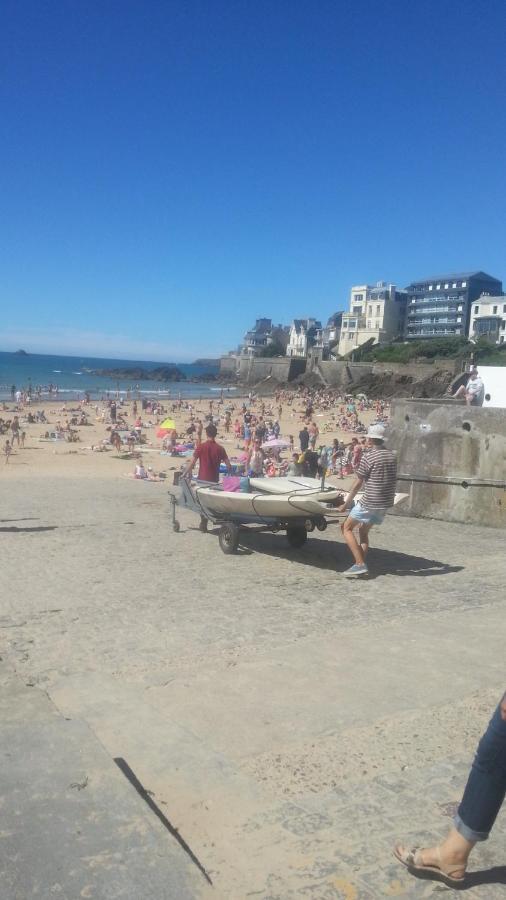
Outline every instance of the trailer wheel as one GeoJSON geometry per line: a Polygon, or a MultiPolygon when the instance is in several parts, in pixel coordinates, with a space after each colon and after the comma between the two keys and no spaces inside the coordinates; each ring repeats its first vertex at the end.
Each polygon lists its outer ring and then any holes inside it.
{"type": "Polygon", "coordinates": [[[305,527],[301,526],[295,526],[287,529],[286,533],[288,542],[292,548],[299,548],[303,546],[307,540],[307,531],[305,527]]]}
{"type": "Polygon", "coordinates": [[[316,525],[319,531],[325,531],[327,528],[327,522],[324,517],[321,517],[321,518],[317,520],[316,525]]]}
{"type": "Polygon", "coordinates": [[[239,544],[239,529],[235,524],[229,523],[221,527],[219,533],[219,543],[222,550],[225,554],[232,554],[236,552],[239,544]]]}

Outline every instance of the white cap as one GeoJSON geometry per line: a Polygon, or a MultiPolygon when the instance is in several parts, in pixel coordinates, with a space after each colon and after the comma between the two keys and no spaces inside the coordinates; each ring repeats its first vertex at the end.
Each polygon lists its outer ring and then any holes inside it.
{"type": "Polygon", "coordinates": [[[385,433],[386,429],[384,425],[380,423],[369,425],[366,436],[373,439],[381,440],[385,440],[385,433]]]}

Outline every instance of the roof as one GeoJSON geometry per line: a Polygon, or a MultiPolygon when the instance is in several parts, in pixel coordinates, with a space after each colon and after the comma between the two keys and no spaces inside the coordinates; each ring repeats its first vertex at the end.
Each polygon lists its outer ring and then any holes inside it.
{"type": "Polygon", "coordinates": [[[410,282],[412,285],[423,284],[427,282],[461,279],[459,280],[480,276],[482,280],[488,280],[494,282],[500,282],[500,280],[480,270],[471,271],[454,273],[448,273],[436,276],[432,276],[410,282]]]}

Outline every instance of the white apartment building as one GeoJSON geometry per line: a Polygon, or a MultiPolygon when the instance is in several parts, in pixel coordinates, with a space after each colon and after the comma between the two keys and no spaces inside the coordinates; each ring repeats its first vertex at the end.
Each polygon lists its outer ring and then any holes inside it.
{"type": "Polygon", "coordinates": [[[286,355],[290,357],[295,357],[304,358],[307,356],[309,347],[313,345],[315,341],[317,331],[321,328],[321,323],[312,317],[307,319],[294,319],[290,329],[288,345],[287,344],[286,355]]]}
{"type": "Polygon", "coordinates": [[[379,282],[375,286],[363,285],[353,286],[351,291],[349,312],[343,314],[338,352],[340,356],[345,356],[372,338],[375,343],[387,343],[404,332],[407,296],[405,292],[397,291],[394,284],[379,282]]]}
{"type": "Polygon", "coordinates": [[[471,304],[469,331],[468,336],[474,340],[483,336],[487,337],[492,343],[501,344],[505,342],[506,336],[506,295],[492,296],[488,294],[483,294],[471,304]]]}

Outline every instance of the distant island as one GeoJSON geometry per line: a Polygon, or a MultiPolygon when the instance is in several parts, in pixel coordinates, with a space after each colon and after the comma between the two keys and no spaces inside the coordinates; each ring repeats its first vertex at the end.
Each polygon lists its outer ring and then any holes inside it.
{"type": "Polygon", "coordinates": [[[206,366],[218,367],[220,364],[220,359],[212,358],[202,358],[194,361],[193,365],[206,366]]]}
{"type": "Polygon", "coordinates": [[[154,381],[163,382],[186,381],[186,375],[176,366],[161,366],[152,370],[148,370],[141,367],[132,367],[91,370],[89,374],[93,375],[118,379],[127,379],[134,382],[141,381],[154,381]]]}
{"type": "Polygon", "coordinates": [[[19,349],[14,352],[16,356],[17,355],[20,355],[27,356],[28,354],[26,350],[22,349],[19,349]]]}

